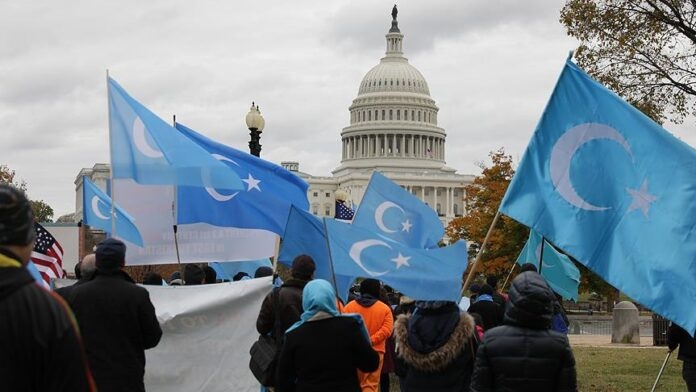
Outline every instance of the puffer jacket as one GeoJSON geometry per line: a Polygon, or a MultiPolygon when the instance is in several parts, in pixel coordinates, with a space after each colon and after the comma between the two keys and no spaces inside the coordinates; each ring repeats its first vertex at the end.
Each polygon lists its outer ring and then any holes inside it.
{"type": "Polygon", "coordinates": [[[394,332],[398,360],[403,366],[405,373],[401,380],[405,391],[414,392],[420,391],[449,392],[469,391],[469,387],[477,345],[477,340],[474,334],[475,325],[472,317],[466,313],[460,314],[457,305],[452,302],[452,306],[442,309],[418,309],[416,315],[399,315],[395,323],[394,332]],[[413,317],[420,318],[416,327],[413,322],[413,317]]]}
{"type": "Polygon", "coordinates": [[[521,274],[513,281],[509,293],[509,299],[504,318],[504,325],[488,330],[478,351],[471,384],[471,392],[500,391],[534,391],[538,392],[577,391],[576,373],[574,356],[566,336],[549,329],[553,312],[554,295],[544,280],[538,273],[530,271],[521,274]]]}

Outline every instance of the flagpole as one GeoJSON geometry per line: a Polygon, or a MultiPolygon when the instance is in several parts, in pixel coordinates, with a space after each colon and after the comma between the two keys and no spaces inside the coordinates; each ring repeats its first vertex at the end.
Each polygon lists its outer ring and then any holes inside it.
{"type": "Polygon", "coordinates": [[[667,355],[662,365],[655,381],[652,387],[651,392],[654,392],[659,381],[662,375],[668,360],[670,358],[672,351],[670,351],[672,350],[668,351],[667,355]]]}
{"type": "Polygon", "coordinates": [[[470,282],[473,277],[479,262],[485,250],[485,247],[492,233],[495,226],[500,215],[500,211],[497,211],[490,226],[479,251],[473,264],[470,273],[465,281],[460,294],[463,295],[464,292],[469,285],[470,282]]]}
{"type": "MultiPolygon", "coordinates": [[[[111,124],[112,113],[111,112],[111,97],[109,85],[109,70],[106,68],[107,96],[108,123],[109,137],[110,154],[111,162],[110,172],[109,174],[110,178],[111,208],[110,214],[111,222],[111,236],[113,237],[115,233],[115,190],[113,161],[114,155],[114,149],[112,141],[113,139],[113,132],[111,124]]],[[[84,187],[84,180],[83,182],[83,189],[84,187]]]]}
{"type": "MultiPolygon", "coordinates": [[[[173,232],[177,263],[179,267],[182,282],[184,282],[184,270],[181,261],[178,243],[178,232],[177,217],[178,219],[177,210],[177,186],[173,184],[172,216],[173,218],[173,232]]],[[[172,123],[174,128],[176,128],[176,115],[174,114],[172,123]]]]}
{"type": "Polygon", "coordinates": [[[542,270],[543,263],[543,259],[545,244],[546,241],[544,236],[542,236],[541,239],[541,247],[540,252],[538,269],[538,273],[541,274],[542,270]]]}
{"type": "Polygon", "coordinates": [[[514,270],[518,263],[514,262],[500,290],[500,291],[504,291],[505,287],[506,287],[509,279],[514,270]]]}

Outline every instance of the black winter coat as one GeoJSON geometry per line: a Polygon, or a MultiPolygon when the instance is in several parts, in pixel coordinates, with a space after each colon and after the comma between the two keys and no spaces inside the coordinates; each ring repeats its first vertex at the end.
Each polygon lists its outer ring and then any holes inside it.
{"type": "MultiPolygon", "coordinates": [[[[300,319],[301,314],[303,313],[302,300],[302,292],[308,281],[295,279],[294,278],[286,281],[281,287],[278,294],[279,301],[280,329],[283,333],[291,326],[300,319]]],[[[274,310],[273,291],[264,298],[257,320],[256,325],[257,330],[261,335],[265,335],[273,331],[276,316],[274,310]]]]}
{"type": "Polygon", "coordinates": [[[98,388],[99,392],[120,391],[145,391],[143,380],[145,369],[145,350],[156,346],[161,338],[162,332],[147,290],[136,285],[130,277],[123,272],[108,274],[98,271],[90,281],[75,287],[70,291],[68,299],[81,329],[90,365],[98,388]]]}
{"type": "Polygon", "coordinates": [[[455,324],[452,330],[449,314],[437,314],[438,310],[431,310],[417,309],[420,323],[416,331],[412,325],[409,331],[409,320],[415,315],[399,315],[395,323],[394,328],[397,356],[405,368],[405,373],[401,379],[405,391],[412,392],[468,392],[475,356],[477,341],[474,335],[475,325],[471,316],[466,313],[459,314],[459,308],[453,303],[453,308],[444,312],[453,313],[455,324]]]}
{"type": "Polygon", "coordinates": [[[686,330],[673,323],[669,327],[667,333],[667,343],[670,350],[674,350],[679,345],[678,359],[683,361],[696,362],[696,340],[686,330]]]}
{"type": "MultiPolygon", "coordinates": [[[[0,390],[15,391],[94,391],[86,359],[76,326],[71,320],[70,312],[65,303],[58,297],[40,287],[24,267],[0,267],[0,390]]],[[[11,259],[16,261],[16,257],[3,251],[0,255],[5,261],[11,259]]]]}
{"type": "Polygon", "coordinates": [[[554,295],[540,275],[532,271],[522,273],[513,281],[509,294],[509,299],[504,318],[504,325],[486,331],[483,342],[478,350],[471,386],[471,392],[500,391],[524,391],[547,392],[577,391],[575,362],[572,351],[566,336],[549,329],[553,310],[554,295]]]}
{"type": "Polygon", "coordinates": [[[357,369],[366,372],[375,371],[379,365],[379,355],[372,348],[362,324],[350,317],[338,317],[308,321],[286,334],[278,366],[278,392],[285,392],[361,392],[357,369]]]}

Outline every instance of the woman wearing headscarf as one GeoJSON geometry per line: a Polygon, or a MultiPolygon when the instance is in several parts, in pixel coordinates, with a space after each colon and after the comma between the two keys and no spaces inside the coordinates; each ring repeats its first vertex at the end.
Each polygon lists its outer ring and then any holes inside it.
{"type": "Polygon", "coordinates": [[[416,301],[416,307],[412,314],[398,316],[394,329],[397,356],[401,358],[406,365],[406,373],[402,380],[402,391],[414,391],[450,392],[468,391],[477,347],[477,340],[474,334],[475,329],[472,317],[466,313],[461,313],[457,303],[449,301],[416,301]]]}
{"type": "Polygon", "coordinates": [[[361,318],[357,315],[340,315],[337,309],[335,291],[329,282],[319,279],[315,279],[306,284],[303,290],[302,300],[303,312],[300,320],[286,331],[284,344],[279,358],[277,383],[279,392],[292,391],[304,392],[321,391],[352,392],[361,392],[357,369],[366,372],[375,371],[379,364],[379,355],[373,349],[361,318]]]}

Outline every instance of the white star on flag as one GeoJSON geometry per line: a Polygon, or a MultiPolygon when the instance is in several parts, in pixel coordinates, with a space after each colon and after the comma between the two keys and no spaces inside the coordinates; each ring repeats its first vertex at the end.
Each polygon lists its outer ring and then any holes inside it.
{"type": "Polygon", "coordinates": [[[410,233],[410,230],[413,225],[411,224],[409,219],[408,219],[401,223],[402,227],[402,232],[405,232],[410,233]]]}
{"type": "Polygon", "coordinates": [[[628,212],[630,212],[637,209],[641,210],[645,218],[648,218],[649,209],[651,204],[657,200],[657,196],[648,193],[648,182],[646,178],[639,189],[632,189],[626,188],[626,191],[630,194],[633,199],[631,204],[628,209],[628,212]]]}
{"type": "Polygon", "coordinates": [[[403,255],[399,252],[397,257],[390,260],[394,262],[395,262],[397,269],[398,269],[403,266],[411,266],[408,262],[408,260],[412,257],[407,257],[403,255]]]}
{"type": "Polygon", "coordinates": [[[256,179],[249,172],[247,180],[246,178],[241,181],[246,182],[248,186],[247,191],[251,191],[252,189],[256,189],[260,191],[261,191],[258,185],[261,181],[256,179]]]}

